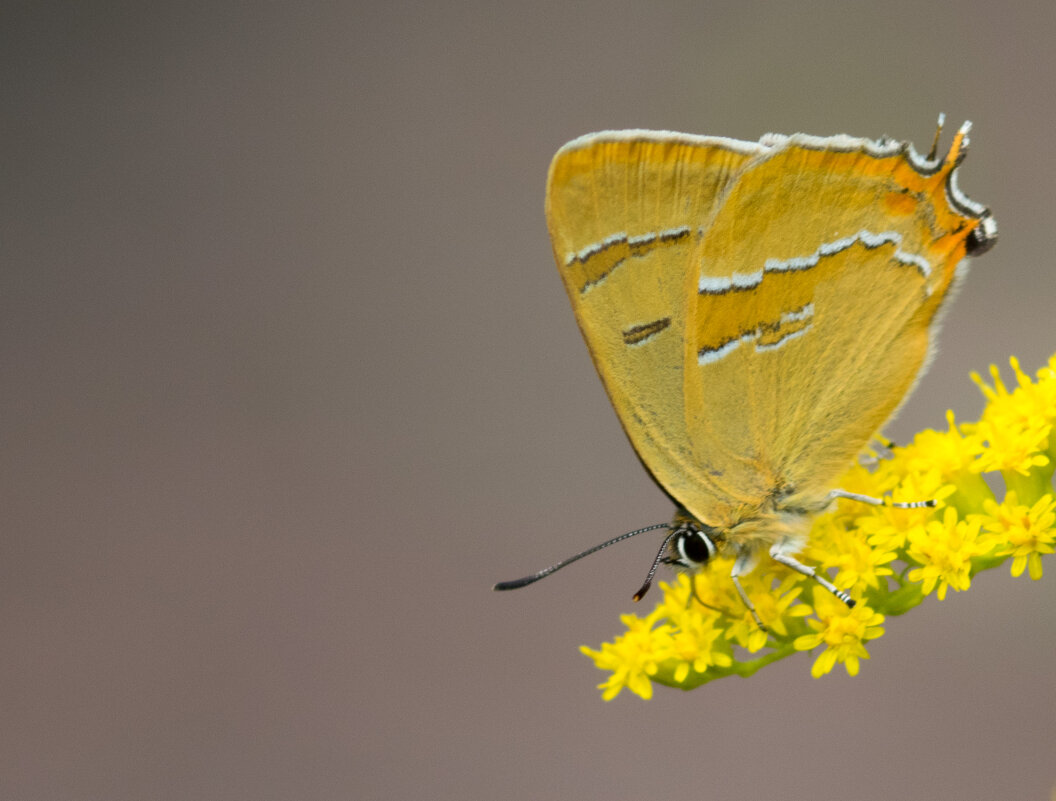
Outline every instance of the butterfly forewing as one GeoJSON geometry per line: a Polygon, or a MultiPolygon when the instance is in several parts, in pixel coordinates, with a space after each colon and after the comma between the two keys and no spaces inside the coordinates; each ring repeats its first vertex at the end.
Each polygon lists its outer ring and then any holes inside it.
{"type": "Polygon", "coordinates": [[[547,195],[547,217],[556,260],[579,324],[614,407],[637,452],[659,482],[676,498],[691,491],[720,503],[726,491],[700,472],[698,457],[692,450],[683,398],[686,315],[704,227],[718,209],[723,191],[750,160],[768,152],[763,146],[726,140],[646,132],[612,132],[583,137],[564,146],[551,164],[547,195]]]}

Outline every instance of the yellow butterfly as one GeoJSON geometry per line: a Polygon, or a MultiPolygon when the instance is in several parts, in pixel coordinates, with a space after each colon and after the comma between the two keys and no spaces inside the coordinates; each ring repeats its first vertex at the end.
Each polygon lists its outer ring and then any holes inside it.
{"type": "Polygon", "coordinates": [[[964,270],[957,266],[965,255],[980,255],[996,241],[996,223],[986,208],[968,199],[956,186],[956,169],[966,153],[970,123],[963,125],[944,159],[895,140],[767,134],[757,143],[648,130],[607,131],[574,139],[559,150],[550,166],[546,211],[554,254],[581,330],[613,405],[640,459],[677,506],[672,523],[631,532],[521,580],[496,584],[496,590],[524,586],[597,549],[657,527],[670,530],[636,599],[644,594],[660,561],[696,568],[721,551],[736,556],[731,578],[749,610],[755,611],[738,580],[764,555],[816,580],[850,605],[850,597],[794,557],[806,541],[812,518],[840,496],[880,505],[883,501],[834,489],[834,483],[906,397],[928,361],[939,312],[964,270]]]}

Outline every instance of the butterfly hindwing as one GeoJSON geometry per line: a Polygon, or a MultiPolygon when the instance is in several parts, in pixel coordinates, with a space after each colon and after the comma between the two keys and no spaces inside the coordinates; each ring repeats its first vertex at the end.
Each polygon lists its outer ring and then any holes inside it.
{"type": "MultiPolygon", "coordinates": [[[[773,489],[821,496],[897,408],[912,387],[928,356],[933,320],[954,280],[958,261],[964,256],[966,239],[979,220],[954,209],[947,198],[950,176],[961,150],[961,134],[946,161],[914,165],[902,148],[883,156],[872,153],[858,140],[790,137],[739,177],[707,232],[701,250],[701,278],[691,305],[686,343],[686,406],[698,414],[688,427],[695,452],[719,461],[739,491],[736,500],[751,503],[773,489]]],[[[697,504],[690,498],[683,501],[692,512],[697,504]]]]}

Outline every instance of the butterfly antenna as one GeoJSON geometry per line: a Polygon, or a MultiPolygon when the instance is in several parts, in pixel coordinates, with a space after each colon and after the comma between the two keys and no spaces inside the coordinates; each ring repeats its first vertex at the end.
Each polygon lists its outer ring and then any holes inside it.
{"type": "Polygon", "coordinates": [[[633,595],[633,601],[638,602],[646,594],[650,587],[656,571],[663,558],[670,541],[676,536],[680,529],[673,529],[666,537],[661,545],[644,582],[640,589],[633,595]]]}
{"type": "MultiPolygon", "coordinates": [[[[516,580],[500,582],[493,586],[493,590],[502,591],[520,588],[533,583],[582,558],[592,554],[602,549],[643,533],[662,528],[667,528],[669,524],[663,523],[649,526],[625,533],[559,562],[536,573],[516,580]]],[[[652,572],[650,570],[650,581],[655,568],[655,564],[652,572]]],[[[665,541],[665,545],[670,539],[670,534],[665,541]]]]}
{"type": "Polygon", "coordinates": [[[942,131],[945,121],[945,114],[940,112],[938,119],[937,128],[933,142],[927,158],[930,161],[934,161],[937,155],[937,150],[942,131]]]}

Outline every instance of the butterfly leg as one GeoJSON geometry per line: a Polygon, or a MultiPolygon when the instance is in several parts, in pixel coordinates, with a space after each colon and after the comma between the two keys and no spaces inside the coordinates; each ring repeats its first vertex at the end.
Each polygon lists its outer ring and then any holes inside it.
{"type": "Polygon", "coordinates": [[[815,568],[805,565],[796,560],[793,556],[782,551],[779,545],[773,547],[770,551],[770,556],[775,561],[790,568],[795,571],[811,578],[851,608],[856,605],[856,601],[850,597],[848,593],[838,588],[815,570],[815,568]]]}
{"type": "Polygon", "coordinates": [[[901,502],[897,502],[842,490],[836,489],[829,493],[830,500],[839,498],[843,498],[876,506],[885,506],[893,508],[905,509],[922,508],[931,508],[937,506],[937,501],[933,499],[923,501],[901,502]]]}
{"type": "Polygon", "coordinates": [[[892,441],[882,437],[876,437],[873,441],[872,446],[873,450],[883,452],[882,454],[861,452],[858,457],[858,463],[866,467],[872,468],[879,464],[882,458],[891,458],[896,444],[892,441]]]}
{"type": "MultiPolygon", "coordinates": [[[[690,581],[690,593],[687,597],[686,605],[686,609],[689,609],[694,599],[702,606],[727,616],[731,616],[729,612],[704,602],[697,593],[695,578],[691,576],[690,581]]],[[[684,567],[683,563],[677,559],[664,557],[660,563],[677,567],[684,567]]]]}
{"type": "Polygon", "coordinates": [[[697,591],[695,581],[691,579],[690,584],[690,594],[687,598],[687,603],[686,608],[689,609],[694,599],[703,607],[716,612],[726,617],[735,617],[732,613],[719,607],[709,604],[702,600],[697,591]]]}
{"type": "Polygon", "coordinates": [[[757,626],[764,632],[769,632],[768,628],[764,625],[760,618],[754,605],[751,601],[740,582],[739,576],[751,569],[752,561],[750,554],[746,553],[741,555],[735,560],[733,568],[730,575],[732,581],[743,603],[750,613],[757,626]]]}

